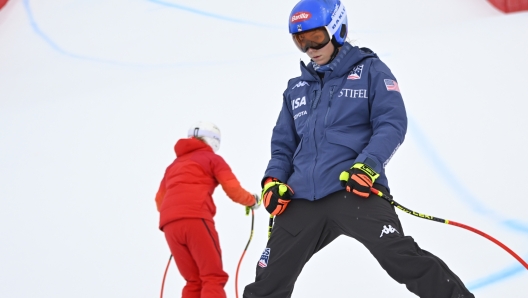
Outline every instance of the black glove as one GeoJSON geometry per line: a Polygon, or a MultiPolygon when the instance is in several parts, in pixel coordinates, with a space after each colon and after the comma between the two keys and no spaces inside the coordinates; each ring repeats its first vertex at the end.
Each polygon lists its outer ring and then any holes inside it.
{"type": "Polygon", "coordinates": [[[282,214],[291,200],[290,198],[294,193],[292,189],[286,184],[282,183],[276,179],[270,178],[265,182],[262,194],[262,200],[264,201],[264,205],[267,211],[272,215],[278,215],[282,214]]]}

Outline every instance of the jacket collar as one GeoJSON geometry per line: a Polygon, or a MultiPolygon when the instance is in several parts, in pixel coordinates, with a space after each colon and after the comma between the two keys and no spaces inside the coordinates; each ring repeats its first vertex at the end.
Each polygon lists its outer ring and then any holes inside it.
{"type": "Polygon", "coordinates": [[[181,156],[194,151],[200,150],[213,152],[213,150],[210,146],[198,139],[194,138],[184,138],[186,139],[182,139],[178,140],[174,147],[175,152],[177,156],[181,156]]]}
{"type": "MultiPolygon", "coordinates": [[[[338,54],[329,65],[330,70],[325,72],[325,80],[335,77],[340,77],[348,73],[352,67],[362,60],[369,57],[377,58],[377,55],[369,49],[365,48],[360,48],[356,46],[352,46],[350,43],[346,42],[341,48],[338,54]]],[[[307,66],[303,61],[300,62],[301,74],[300,79],[306,81],[319,81],[319,78],[310,62],[307,66]]]]}

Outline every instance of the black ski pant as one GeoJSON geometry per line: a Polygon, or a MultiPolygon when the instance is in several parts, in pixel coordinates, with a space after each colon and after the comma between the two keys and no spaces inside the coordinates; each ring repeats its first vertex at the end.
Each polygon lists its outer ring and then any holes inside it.
{"type": "MultiPolygon", "coordinates": [[[[412,237],[404,235],[402,227],[394,208],[390,203],[374,195],[366,199],[343,190],[329,195],[323,199],[312,201],[297,199],[292,200],[283,214],[276,217],[274,227],[266,249],[257,265],[255,282],[246,286],[243,294],[243,298],[284,298],[291,297],[296,280],[305,265],[312,256],[339,236],[344,235],[354,238],[363,244],[377,260],[384,270],[398,283],[405,284],[408,290],[422,298],[474,298],[461,281],[442,260],[425,250],[421,249],[412,237]]],[[[382,192],[388,193],[384,187],[376,185],[382,192]]]]}

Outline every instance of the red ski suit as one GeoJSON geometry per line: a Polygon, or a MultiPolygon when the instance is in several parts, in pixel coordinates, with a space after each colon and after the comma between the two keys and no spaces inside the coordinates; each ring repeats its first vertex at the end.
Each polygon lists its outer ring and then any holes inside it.
{"type": "Polygon", "coordinates": [[[244,190],[228,165],[221,156],[215,154],[210,146],[195,138],[179,139],[174,148],[177,157],[174,161],[166,170],[155,199],[160,216],[159,228],[164,231],[166,239],[179,271],[187,283],[182,291],[182,298],[226,298],[224,287],[229,277],[223,270],[220,245],[213,218],[216,213],[216,207],[211,196],[219,183],[228,196],[234,201],[246,206],[255,205],[255,198],[248,192],[244,190]]]}

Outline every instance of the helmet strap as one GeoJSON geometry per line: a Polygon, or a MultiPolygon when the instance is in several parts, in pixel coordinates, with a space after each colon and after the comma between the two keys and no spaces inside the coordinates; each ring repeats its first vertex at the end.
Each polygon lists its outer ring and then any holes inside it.
{"type": "Polygon", "coordinates": [[[330,59],[327,64],[331,63],[335,57],[336,57],[339,52],[340,45],[337,42],[335,38],[333,36],[331,41],[333,46],[334,46],[334,50],[330,58],[330,59]]]}

